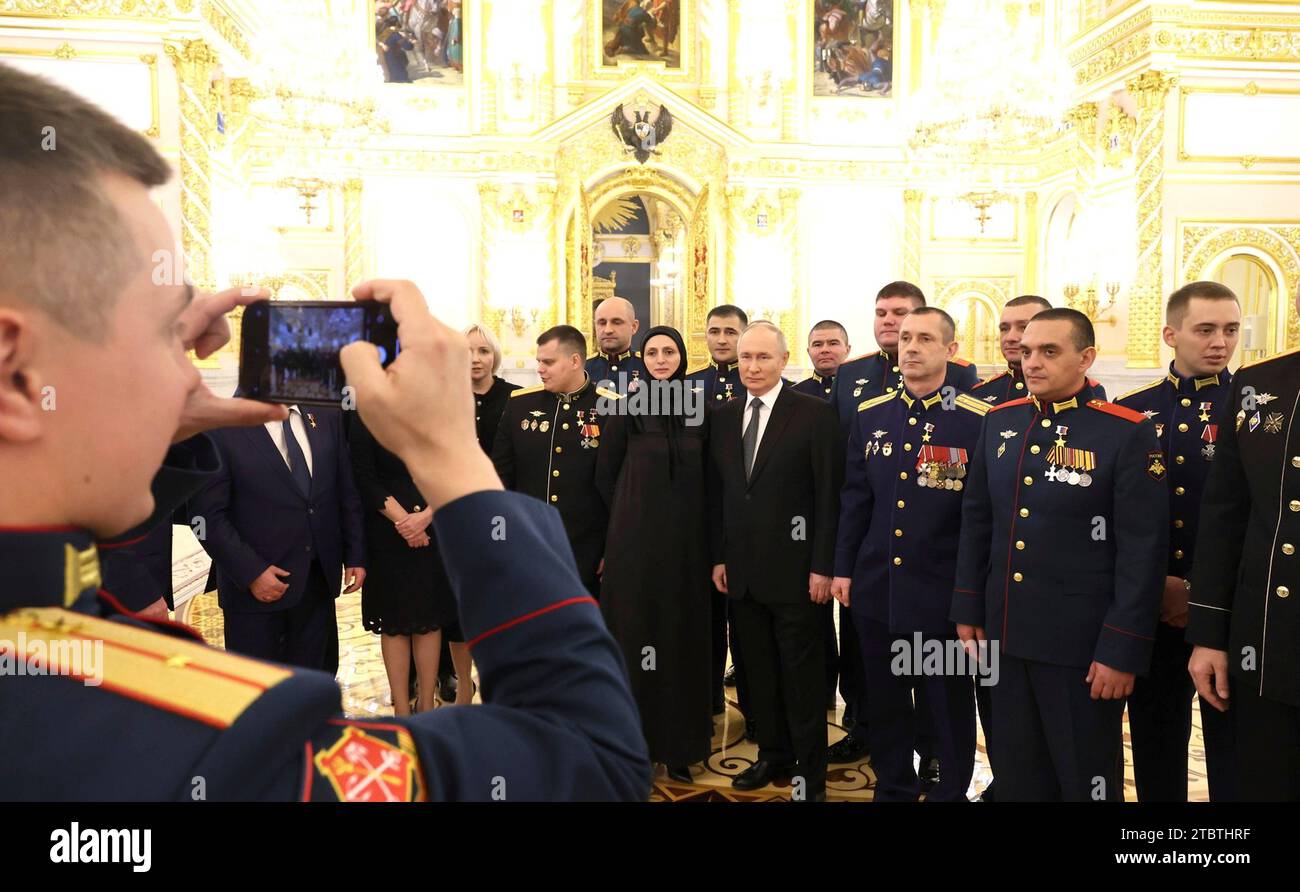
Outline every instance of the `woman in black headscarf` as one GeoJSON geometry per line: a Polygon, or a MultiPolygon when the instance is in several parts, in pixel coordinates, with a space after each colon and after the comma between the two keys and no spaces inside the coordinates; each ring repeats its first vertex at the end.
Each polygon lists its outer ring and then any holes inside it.
{"type": "Polygon", "coordinates": [[[690,765],[708,759],[712,734],[710,681],[710,600],[705,494],[708,424],[706,407],[685,379],[686,353],[681,334],[671,327],[657,326],[646,333],[641,352],[649,376],[605,420],[595,481],[610,510],[601,592],[601,608],[610,631],[622,648],[652,761],[664,763],[672,779],[690,782],[690,765]]]}

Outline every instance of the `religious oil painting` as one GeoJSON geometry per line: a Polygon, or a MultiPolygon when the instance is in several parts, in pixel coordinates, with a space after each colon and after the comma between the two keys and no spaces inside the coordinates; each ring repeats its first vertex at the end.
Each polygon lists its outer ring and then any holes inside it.
{"type": "Polygon", "coordinates": [[[385,83],[406,83],[459,85],[463,83],[464,45],[463,0],[377,0],[374,4],[374,34],[377,65],[385,83]]]}
{"type": "Polygon", "coordinates": [[[670,69],[681,68],[681,42],[682,0],[601,0],[603,65],[612,66],[627,61],[645,61],[660,62],[670,69]]]}
{"type": "Polygon", "coordinates": [[[813,8],[813,92],[815,96],[890,96],[892,91],[893,48],[895,0],[809,0],[813,8]]]}

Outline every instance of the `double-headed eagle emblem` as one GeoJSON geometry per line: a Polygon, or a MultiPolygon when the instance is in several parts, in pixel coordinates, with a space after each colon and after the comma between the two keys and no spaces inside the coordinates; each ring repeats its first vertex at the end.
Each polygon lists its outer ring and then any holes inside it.
{"type": "Polygon", "coordinates": [[[621,102],[611,115],[611,125],[616,135],[624,144],[626,152],[634,154],[639,163],[644,164],[652,154],[659,154],[658,146],[665,141],[671,132],[673,124],[672,116],[665,106],[659,106],[656,112],[652,109],[627,111],[621,102]]]}

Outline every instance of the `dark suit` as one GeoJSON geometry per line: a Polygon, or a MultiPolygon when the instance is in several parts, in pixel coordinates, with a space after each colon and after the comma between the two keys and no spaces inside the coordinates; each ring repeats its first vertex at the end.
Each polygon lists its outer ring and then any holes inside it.
{"type": "Polygon", "coordinates": [[[823,621],[829,606],[813,604],[808,593],[809,573],[833,574],[843,451],[833,410],[824,401],[796,393],[781,384],[754,456],[752,471],[746,480],[742,435],[751,398],[747,395],[718,409],[712,420],[710,489],[713,515],[712,543],[713,563],[726,565],[728,594],[733,599],[762,759],[783,765],[797,760],[809,795],[824,789],[826,758],[823,621]]]}
{"type": "Polygon", "coordinates": [[[334,601],[342,587],[342,567],[365,567],[360,499],[352,475],[340,411],[315,408],[304,413],[305,429],[312,452],[310,494],[303,496],[275,442],[264,427],[220,429],[211,433],[223,465],[191,502],[191,513],[203,519],[201,543],[219,567],[219,602],[224,612],[226,648],[242,653],[310,668],[327,668],[338,663],[334,601]],[[254,598],[250,585],[272,564],[288,572],[286,593],[277,601],[265,603],[254,598]]]}

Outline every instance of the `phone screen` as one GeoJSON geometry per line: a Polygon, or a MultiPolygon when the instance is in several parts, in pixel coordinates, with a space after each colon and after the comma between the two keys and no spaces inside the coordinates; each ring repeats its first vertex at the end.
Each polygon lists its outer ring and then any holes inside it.
{"type": "Polygon", "coordinates": [[[344,397],[345,376],[339,361],[339,351],[348,344],[360,340],[372,341],[379,351],[381,363],[387,365],[400,349],[396,339],[396,326],[386,305],[369,302],[339,301],[287,302],[263,301],[251,305],[245,310],[241,348],[240,391],[249,398],[291,404],[338,405],[344,397]]]}

